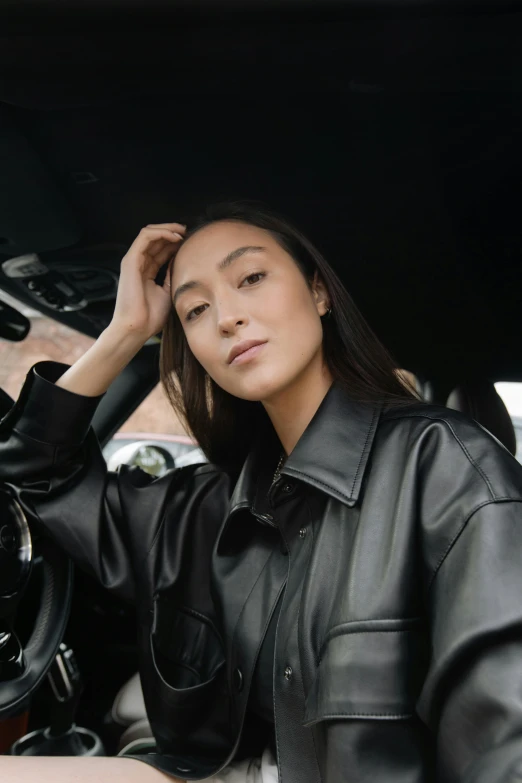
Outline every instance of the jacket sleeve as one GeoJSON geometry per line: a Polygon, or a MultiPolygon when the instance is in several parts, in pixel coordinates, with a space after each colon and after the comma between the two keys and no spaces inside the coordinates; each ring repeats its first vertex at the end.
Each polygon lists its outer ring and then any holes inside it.
{"type": "MultiPolygon", "coordinates": [[[[129,539],[120,499],[120,474],[107,471],[106,464],[95,434],[90,425],[94,413],[103,396],[89,397],[73,393],[56,385],[56,381],[70,365],[45,360],[32,366],[17,401],[0,423],[0,482],[9,488],[17,498],[30,522],[38,528],[41,524],[77,564],[97,579],[101,585],[127,600],[133,600],[134,582],[129,555],[129,539]]],[[[152,481],[153,477],[140,471],[142,483],[152,481]]]]}
{"type": "Polygon", "coordinates": [[[463,528],[436,572],[429,591],[429,610],[431,617],[432,656],[418,705],[418,712],[431,729],[436,742],[437,783],[514,783],[522,780],[522,500],[497,500],[482,503],[469,515],[463,528]]]}

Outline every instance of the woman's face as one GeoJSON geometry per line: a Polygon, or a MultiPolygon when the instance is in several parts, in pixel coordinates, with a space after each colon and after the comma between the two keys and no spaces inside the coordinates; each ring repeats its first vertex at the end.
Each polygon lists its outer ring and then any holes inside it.
{"type": "Polygon", "coordinates": [[[322,325],[319,317],[327,311],[327,294],[321,282],[316,281],[311,290],[296,263],[267,231],[238,221],[220,221],[205,227],[189,238],[179,249],[172,269],[171,290],[174,304],[184,330],[191,351],[212,379],[222,388],[233,395],[246,400],[268,401],[297,382],[309,378],[309,373],[322,372],[322,325]],[[258,345],[232,359],[231,350],[248,348],[250,341],[258,345]]]}

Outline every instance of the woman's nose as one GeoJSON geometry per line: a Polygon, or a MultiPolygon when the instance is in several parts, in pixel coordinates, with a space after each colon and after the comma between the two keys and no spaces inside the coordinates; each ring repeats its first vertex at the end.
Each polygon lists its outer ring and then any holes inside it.
{"type": "Polygon", "coordinates": [[[218,322],[218,327],[221,334],[232,334],[240,327],[245,325],[247,319],[245,315],[236,311],[220,315],[218,322]]]}

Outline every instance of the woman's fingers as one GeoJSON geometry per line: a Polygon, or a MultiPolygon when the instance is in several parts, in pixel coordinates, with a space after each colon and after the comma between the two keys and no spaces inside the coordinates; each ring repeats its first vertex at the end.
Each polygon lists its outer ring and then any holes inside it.
{"type": "MultiPolygon", "coordinates": [[[[157,245],[153,244],[155,235],[159,238],[166,236],[162,233],[166,230],[172,232],[172,236],[176,239],[181,240],[183,239],[186,228],[183,224],[177,223],[167,223],[163,224],[150,224],[144,228],[148,229],[151,236],[151,254],[155,255],[157,245]]],[[[161,242],[160,244],[162,248],[161,242]]]]}
{"type": "Polygon", "coordinates": [[[163,284],[163,290],[167,292],[170,297],[171,293],[171,277],[173,258],[168,265],[166,272],[165,277],[163,284]]]}
{"type": "Polygon", "coordinates": [[[138,236],[141,245],[155,249],[158,242],[162,248],[163,246],[163,240],[172,241],[179,241],[183,239],[182,229],[178,230],[153,226],[148,226],[143,228],[138,236]]]}
{"type": "Polygon", "coordinates": [[[155,267],[160,267],[176,255],[179,245],[176,247],[169,243],[165,243],[165,246],[154,255],[153,261],[155,267]]]}
{"type": "Polygon", "coordinates": [[[171,253],[176,251],[183,240],[182,236],[174,232],[171,237],[164,238],[160,238],[157,240],[153,240],[149,246],[147,251],[155,262],[161,257],[164,256],[166,250],[171,253]]]}
{"type": "Polygon", "coordinates": [[[148,226],[142,229],[134,241],[129,251],[136,250],[143,251],[150,248],[152,244],[162,240],[170,241],[171,242],[175,241],[179,242],[183,237],[181,232],[171,229],[148,226]]]}
{"type": "Polygon", "coordinates": [[[163,223],[161,224],[147,224],[146,228],[166,228],[174,231],[178,231],[182,230],[183,232],[186,231],[186,225],[179,223],[163,223]]]}
{"type": "Polygon", "coordinates": [[[183,239],[182,235],[178,232],[169,229],[152,227],[145,227],[140,232],[122,261],[127,266],[133,262],[143,269],[145,269],[150,266],[157,268],[168,259],[170,253],[175,253],[183,239]]]}

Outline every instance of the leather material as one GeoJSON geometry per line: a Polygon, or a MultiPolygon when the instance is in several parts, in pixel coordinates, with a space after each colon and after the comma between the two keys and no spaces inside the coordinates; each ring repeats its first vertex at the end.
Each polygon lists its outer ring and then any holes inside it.
{"type": "Polygon", "coordinates": [[[472,417],[492,434],[515,456],[517,450],[516,435],[511,418],[505,404],[495,388],[493,383],[485,379],[475,379],[457,387],[451,392],[446,403],[448,407],[462,412],[472,417]]]}
{"type": "Polygon", "coordinates": [[[2,389],[0,387],[0,420],[7,413],[14,404],[14,400],[2,389]]]}
{"type": "Polygon", "coordinates": [[[54,660],[66,629],[69,617],[73,591],[73,565],[71,561],[56,544],[48,539],[41,539],[33,544],[34,557],[41,557],[41,586],[40,601],[32,632],[23,649],[25,667],[22,675],[10,680],[0,680],[0,718],[6,718],[18,714],[28,707],[30,700],[43,681],[54,660]]]}
{"type": "MultiPolygon", "coordinates": [[[[137,604],[140,667],[144,697],[158,752],[133,757],[185,780],[206,778],[224,768],[235,756],[257,654],[279,595],[283,595],[276,636],[274,668],[275,727],[280,778],[283,783],[406,783],[508,783],[522,766],[522,690],[519,686],[522,640],[522,468],[496,438],[461,412],[421,402],[390,410],[354,402],[334,383],[283,468],[281,482],[269,493],[257,491],[267,458],[257,441],[235,486],[226,474],[210,464],[175,469],[159,479],[124,465],[115,475],[107,472],[97,441],[85,422],[95,406],[92,400],[58,395],[54,382],[68,366],[41,362],[30,370],[19,402],[0,424],[0,478],[17,488],[25,513],[44,526],[73,559],[110,591],[137,604]],[[285,481],[295,486],[287,501],[280,496],[285,481]],[[283,519],[281,527],[269,523],[270,508],[283,519]]],[[[267,425],[262,441],[277,447],[277,438],[267,425]]]]}
{"type": "Polygon", "coordinates": [[[356,717],[395,719],[413,718],[416,698],[422,684],[422,676],[414,679],[410,673],[422,674],[424,668],[418,664],[424,655],[422,630],[418,621],[379,620],[345,623],[332,629],[325,640],[318,664],[316,677],[306,699],[305,725],[310,726],[323,720],[356,717]],[[396,676],[389,677],[391,671],[396,672],[396,676]]]}

